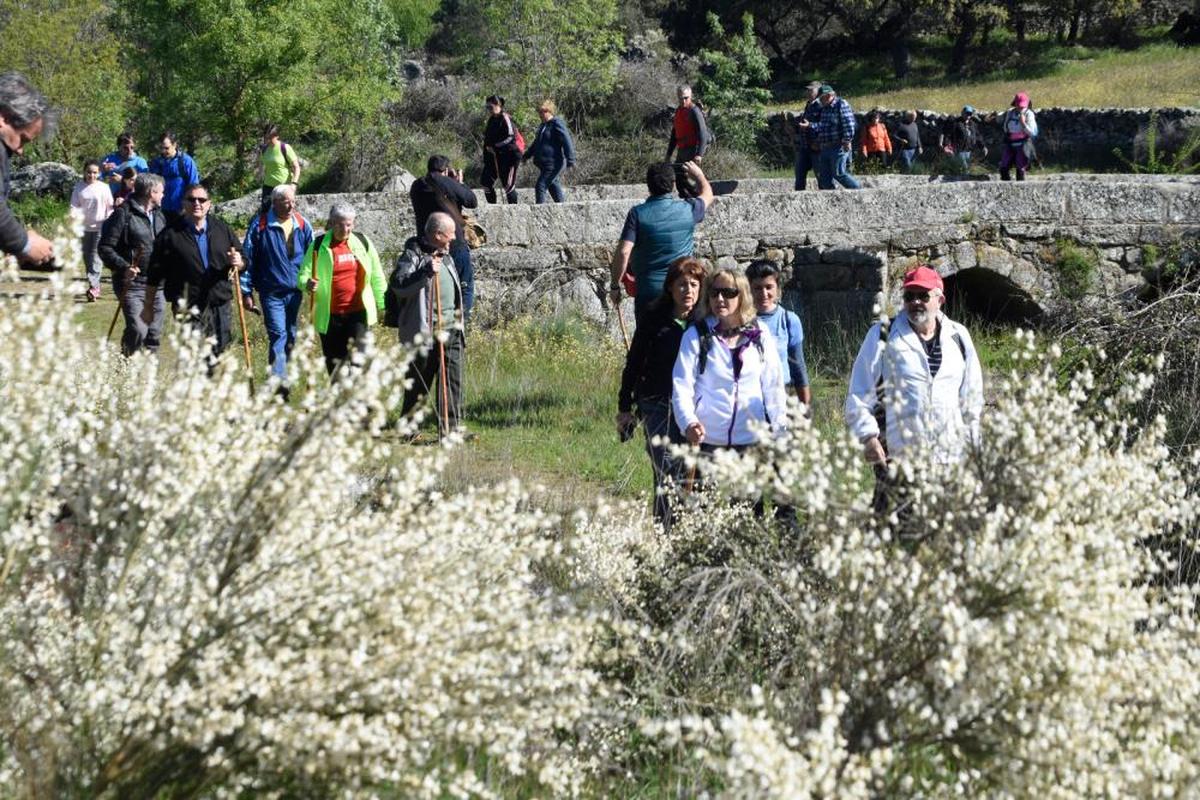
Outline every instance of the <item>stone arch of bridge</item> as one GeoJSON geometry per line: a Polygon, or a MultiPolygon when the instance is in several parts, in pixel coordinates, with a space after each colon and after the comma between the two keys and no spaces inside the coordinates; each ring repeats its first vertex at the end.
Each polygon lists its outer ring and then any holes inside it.
{"type": "Polygon", "coordinates": [[[947,300],[946,313],[954,319],[973,319],[1005,325],[1022,326],[1036,325],[1044,319],[1045,311],[1028,290],[1006,275],[986,267],[979,266],[957,271],[943,278],[947,300]]]}

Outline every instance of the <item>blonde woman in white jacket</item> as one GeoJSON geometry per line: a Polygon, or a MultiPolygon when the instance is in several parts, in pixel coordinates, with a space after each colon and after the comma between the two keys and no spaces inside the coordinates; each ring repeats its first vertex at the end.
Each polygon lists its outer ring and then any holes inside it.
{"type": "Polygon", "coordinates": [[[689,443],[706,451],[722,448],[744,449],[759,441],[757,427],[767,424],[774,434],[786,428],[786,399],[777,346],[767,327],[757,320],[748,282],[742,272],[727,268],[713,271],[706,279],[701,300],[693,311],[697,321],[684,333],[673,371],[672,402],[676,420],[689,443]]]}

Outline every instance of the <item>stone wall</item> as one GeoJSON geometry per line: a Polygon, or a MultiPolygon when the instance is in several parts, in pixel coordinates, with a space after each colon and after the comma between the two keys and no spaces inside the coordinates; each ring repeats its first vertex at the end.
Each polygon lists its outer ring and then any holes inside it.
{"type": "MultiPolygon", "coordinates": [[[[1167,108],[1161,109],[1129,108],[1088,109],[1051,107],[1043,109],[1035,108],[1040,134],[1037,141],[1038,153],[1045,162],[1076,167],[1086,165],[1090,167],[1123,166],[1123,162],[1113,154],[1114,148],[1130,158],[1135,137],[1149,125],[1151,114],[1156,114],[1161,124],[1177,120],[1188,120],[1190,124],[1200,125],[1200,108],[1167,108]]],[[[787,111],[768,116],[768,128],[760,140],[760,148],[769,161],[778,166],[789,166],[794,160],[793,136],[795,112],[787,111]]],[[[934,156],[939,133],[947,121],[955,116],[929,111],[918,110],[918,123],[927,161],[934,156]]],[[[981,125],[981,132],[990,151],[990,163],[995,164],[999,156],[1001,140],[1000,118],[994,122],[981,125]]],[[[882,110],[885,122],[891,131],[900,123],[904,111],[882,110]]],[[[855,108],[860,129],[869,110],[855,108]]],[[[964,96],[964,104],[971,101],[964,96]]],[[[848,98],[853,106],[854,98],[848,98]]]]}
{"type": "MultiPolygon", "coordinates": [[[[1200,236],[1200,179],[1147,176],[1057,176],[1053,179],[1015,183],[968,181],[928,183],[909,181],[858,192],[791,192],[772,184],[758,184],[756,193],[720,196],[697,232],[697,253],[717,263],[743,263],[763,255],[781,261],[790,270],[785,295],[787,305],[801,310],[810,326],[824,319],[862,320],[882,296],[895,293],[895,277],[918,259],[931,262],[946,277],[970,270],[983,270],[1041,309],[1053,310],[1063,299],[1056,263],[1063,240],[1080,244],[1095,262],[1093,291],[1106,294],[1136,291],[1139,286],[1143,248],[1200,236]]],[[[474,253],[481,320],[535,309],[567,309],[612,322],[603,300],[608,282],[607,267],[627,212],[637,199],[614,199],[538,206],[529,204],[481,206],[477,216],[490,235],[488,244],[474,253]]],[[[358,209],[357,225],[384,251],[395,251],[414,230],[407,196],[378,194],[299,197],[300,210],[319,224],[334,199],[348,201],[358,209]]]]}

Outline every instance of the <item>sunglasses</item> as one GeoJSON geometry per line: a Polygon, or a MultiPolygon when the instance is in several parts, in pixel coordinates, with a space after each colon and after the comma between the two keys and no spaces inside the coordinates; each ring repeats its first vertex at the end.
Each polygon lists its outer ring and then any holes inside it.
{"type": "Polygon", "coordinates": [[[209,197],[196,197],[192,196],[184,198],[184,202],[196,204],[203,204],[209,202],[209,197]]]}
{"type": "Polygon", "coordinates": [[[928,292],[905,292],[903,295],[904,302],[909,303],[919,301],[924,303],[929,301],[931,294],[928,292]]]}
{"type": "Polygon", "coordinates": [[[731,300],[735,299],[740,295],[739,290],[735,287],[711,287],[709,290],[709,298],[721,297],[727,300],[731,300]]]}

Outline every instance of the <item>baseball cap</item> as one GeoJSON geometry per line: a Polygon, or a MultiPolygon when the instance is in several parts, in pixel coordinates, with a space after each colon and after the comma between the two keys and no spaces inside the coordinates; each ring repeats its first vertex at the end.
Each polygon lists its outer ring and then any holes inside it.
{"type": "Polygon", "coordinates": [[[968,114],[968,115],[976,113],[976,109],[970,105],[965,105],[962,110],[962,114],[968,114]]]}
{"type": "Polygon", "coordinates": [[[943,290],[944,286],[941,276],[933,269],[924,265],[920,265],[905,273],[902,288],[906,290],[912,287],[930,290],[936,289],[943,290]]]}
{"type": "Polygon", "coordinates": [[[818,80],[814,80],[807,83],[804,88],[809,90],[814,89],[819,89],[822,87],[822,83],[818,80]]]}
{"type": "Polygon", "coordinates": [[[1027,108],[1029,105],[1029,98],[1027,93],[1023,92],[1019,92],[1014,97],[1012,105],[1022,108],[1027,108]]]}
{"type": "Polygon", "coordinates": [[[821,84],[819,88],[819,94],[821,95],[834,93],[833,87],[828,84],[821,84]]]}

